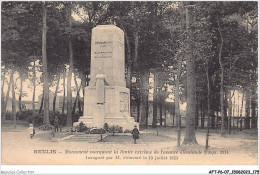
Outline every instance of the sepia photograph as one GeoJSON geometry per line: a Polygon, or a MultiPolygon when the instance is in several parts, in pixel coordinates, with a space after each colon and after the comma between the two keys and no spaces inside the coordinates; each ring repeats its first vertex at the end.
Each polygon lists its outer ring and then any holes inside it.
{"type": "MultiPolygon", "coordinates": [[[[1,165],[185,165],[259,165],[258,158],[258,1],[1,1],[1,165]]],[[[214,170],[205,172],[211,174],[259,174],[259,168],[253,170],[245,169],[235,170],[214,170]]],[[[5,175],[11,171],[0,171],[5,175]]],[[[29,171],[25,174],[35,174],[29,171]]]]}

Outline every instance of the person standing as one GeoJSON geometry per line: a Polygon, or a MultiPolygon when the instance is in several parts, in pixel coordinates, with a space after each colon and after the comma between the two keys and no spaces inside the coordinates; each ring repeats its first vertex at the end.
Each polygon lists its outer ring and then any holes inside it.
{"type": "Polygon", "coordinates": [[[57,116],[55,116],[54,123],[55,132],[58,132],[59,130],[60,121],[59,120],[57,116]]]}
{"type": "Polygon", "coordinates": [[[31,140],[32,139],[35,133],[35,128],[34,130],[33,124],[30,124],[28,130],[31,140]]]}
{"type": "Polygon", "coordinates": [[[133,130],[132,131],[133,138],[134,140],[134,144],[137,144],[136,139],[139,139],[139,130],[138,130],[136,125],[135,125],[133,130]]]}

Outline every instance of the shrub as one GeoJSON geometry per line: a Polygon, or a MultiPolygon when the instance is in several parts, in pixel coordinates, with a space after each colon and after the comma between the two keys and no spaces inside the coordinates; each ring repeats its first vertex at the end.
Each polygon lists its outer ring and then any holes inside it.
{"type": "Polygon", "coordinates": [[[87,131],[85,132],[89,131],[89,128],[82,122],[80,122],[78,126],[76,128],[78,132],[84,132],[87,131]]]}
{"type": "Polygon", "coordinates": [[[26,119],[28,123],[32,123],[36,126],[40,126],[43,125],[43,120],[44,116],[42,114],[36,113],[33,117],[33,115],[27,117],[27,119],[26,119]]]}
{"type": "Polygon", "coordinates": [[[6,120],[13,120],[12,112],[7,111],[5,115],[6,115],[6,120]]]}
{"type": "Polygon", "coordinates": [[[103,128],[107,133],[109,130],[109,125],[106,123],[105,122],[103,128]]]}
{"type": "Polygon", "coordinates": [[[29,117],[32,116],[33,112],[32,110],[23,110],[25,111],[20,111],[16,113],[16,116],[18,120],[25,120],[29,117]]]}
{"type": "Polygon", "coordinates": [[[16,116],[18,120],[24,120],[28,122],[28,123],[32,123],[36,126],[41,126],[43,123],[43,115],[38,113],[39,112],[35,112],[33,116],[33,111],[31,110],[25,110],[23,111],[18,112],[17,111],[16,116]]]}
{"type": "Polygon", "coordinates": [[[72,117],[72,122],[77,122],[80,117],[81,116],[79,112],[76,112],[72,117]]]}
{"type": "Polygon", "coordinates": [[[127,129],[123,132],[126,133],[132,133],[132,131],[127,129]]]}
{"type": "Polygon", "coordinates": [[[108,132],[113,133],[114,136],[114,133],[123,133],[123,128],[117,125],[115,126],[116,125],[112,125],[112,126],[108,128],[108,132]]]}

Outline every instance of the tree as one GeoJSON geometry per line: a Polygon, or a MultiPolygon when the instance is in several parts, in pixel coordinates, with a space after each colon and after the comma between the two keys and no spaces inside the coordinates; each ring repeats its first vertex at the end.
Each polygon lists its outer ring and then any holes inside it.
{"type": "Polygon", "coordinates": [[[33,92],[32,103],[33,115],[35,112],[35,96],[36,82],[36,69],[35,60],[33,63],[33,71],[32,69],[33,73],[33,92]]]}
{"type": "MultiPolygon", "coordinates": [[[[70,33],[69,34],[69,67],[69,71],[67,79],[67,126],[70,127],[72,126],[72,96],[71,85],[73,69],[73,53],[71,37],[71,33],[70,33]]],[[[71,15],[72,11],[72,3],[69,3],[67,6],[67,12],[69,23],[69,31],[71,32],[72,28],[71,29],[72,17],[71,15]]]]}
{"type": "Polygon", "coordinates": [[[154,81],[153,90],[154,88],[153,97],[153,118],[152,127],[155,128],[157,127],[157,99],[158,101],[157,96],[158,80],[158,70],[156,70],[153,72],[154,76],[154,81]]]}
{"type": "Polygon", "coordinates": [[[224,66],[222,60],[222,56],[223,42],[224,42],[221,26],[220,16],[218,15],[217,19],[218,21],[218,29],[220,37],[219,56],[218,54],[219,63],[221,71],[221,75],[220,94],[221,113],[221,135],[223,136],[225,134],[225,130],[224,119],[225,119],[224,114],[224,66]]]}
{"type": "Polygon", "coordinates": [[[186,39],[187,51],[186,61],[187,63],[187,99],[186,120],[186,128],[185,133],[184,140],[183,144],[195,144],[197,143],[195,135],[195,120],[194,116],[196,109],[196,79],[195,74],[196,76],[195,69],[195,61],[193,57],[191,49],[192,49],[192,32],[191,25],[193,22],[193,18],[190,5],[186,8],[186,25],[188,33],[187,40],[186,39]]]}
{"type": "Polygon", "coordinates": [[[7,70],[6,71],[5,67],[2,67],[1,73],[2,72],[4,73],[2,74],[1,75],[1,80],[2,78],[1,87],[1,107],[2,113],[0,114],[4,117],[1,119],[5,120],[5,117],[3,116],[3,112],[5,109],[4,110],[5,106],[5,101],[4,103],[5,100],[4,95],[4,91],[3,91],[5,83],[6,77],[5,78],[7,70]]]}
{"type": "MultiPolygon", "coordinates": [[[[12,115],[14,122],[14,127],[16,130],[16,104],[15,101],[16,103],[15,92],[15,84],[13,75],[14,75],[12,72],[10,79],[10,81],[12,85],[12,115]]],[[[14,70],[14,69],[15,68],[11,69],[14,70]]]]}
{"type": "Polygon", "coordinates": [[[64,114],[65,106],[66,94],[66,90],[65,92],[66,88],[65,90],[66,86],[65,82],[66,76],[66,70],[64,67],[63,74],[63,101],[62,105],[63,103],[62,108],[62,114],[64,114]]]}
{"type": "MultiPolygon", "coordinates": [[[[8,88],[6,93],[5,102],[4,100],[4,105],[2,116],[3,114],[3,120],[6,120],[6,110],[9,98],[10,88],[12,84],[12,82],[10,78],[8,85],[8,88]]],[[[13,77],[14,72],[13,68],[11,71],[10,77],[13,77]]]]}
{"type": "Polygon", "coordinates": [[[180,109],[180,105],[179,105],[180,103],[179,98],[180,100],[179,94],[180,94],[179,90],[180,82],[181,71],[182,65],[182,58],[181,56],[178,60],[178,69],[177,76],[175,82],[176,82],[175,85],[175,112],[177,123],[178,129],[177,142],[177,146],[180,146],[181,134],[181,120],[180,109]]]}
{"type": "Polygon", "coordinates": [[[43,96],[44,102],[44,119],[43,123],[46,127],[47,126],[50,124],[49,119],[49,84],[47,68],[47,61],[46,46],[46,42],[47,24],[46,25],[47,13],[46,4],[47,3],[43,2],[42,7],[42,43],[42,53],[43,71],[43,76],[44,80],[43,84],[44,90],[43,96]]]}
{"type": "Polygon", "coordinates": [[[56,88],[55,91],[53,101],[53,110],[55,113],[56,106],[56,102],[57,94],[59,89],[60,79],[60,73],[58,73],[57,78],[56,88]]]}

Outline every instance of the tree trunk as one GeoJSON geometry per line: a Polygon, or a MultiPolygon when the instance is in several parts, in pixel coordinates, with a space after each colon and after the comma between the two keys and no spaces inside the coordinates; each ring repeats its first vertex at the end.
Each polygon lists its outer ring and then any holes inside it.
{"type": "Polygon", "coordinates": [[[221,79],[220,96],[221,113],[221,135],[224,136],[225,134],[225,127],[224,123],[225,125],[224,118],[225,120],[224,109],[224,67],[222,61],[222,57],[223,41],[223,37],[220,25],[220,17],[218,17],[218,29],[220,36],[220,48],[218,57],[221,71],[221,79]]]}
{"type": "Polygon", "coordinates": [[[72,118],[75,114],[77,102],[77,95],[73,103],[72,114],[72,118]]]}
{"type": "MultiPolygon", "coordinates": [[[[16,104],[15,93],[15,85],[14,81],[13,74],[11,74],[10,80],[12,84],[12,115],[14,122],[14,127],[16,130],[16,105],[15,102],[16,104]]],[[[14,70],[14,67],[13,68],[14,70]]]]}
{"type": "Polygon", "coordinates": [[[82,114],[83,115],[81,107],[81,102],[80,95],[79,93],[78,100],[78,111],[81,117],[82,114]]]}
{"type": "Polygon", "coordinates": [[[43,17],[42,38],[42,51],[43,69],[43,76],[44,80],[43,84],[44,90],[44,119],[43,123],[44,125],[48,125],[50,124],[49,119],[49,82],[48,78],[47,63],[46,43],[47,23],[46,25],[47,11],[45,2],[43,2],[43,17]]]}
{"type": "Polygon", "coordinates": [[[22,109],[22,99],[23,85],[23,77],[24,76],[20,75],[20,87],[19,100],[19,110],[21,113],[22,109]]]}
{"type": "MultiPolygon", "coordinates": [[[[9,95],[12,83],[11,79],[8,84],[8,87],[5,99],[4,107],[3,114],[3,119],[6,120],[6,110],[8,103],[9,99],[9,95]]],[[[10,77],[12,77],[14,73],[14,71],[12,68],[11,72],[10,77]]]]}
{"type": "Polygon", "coordinates": [[[159,103],[160,117],[160,124],[162,127],[162,102],[159,103]]]}
{"type": "MultiPolygon", "coordinates": [[[[179,103],[180,95],[179,88],[181,72],[182,64],[182,58],[181,56],[178,60],[178,68],[177,77],[175,81],[176,81],[175,86],[175,95],[174,93],[175,99],[175,113],[177,125],[178,130],[177,139],[177,144],[178,148],[180,146],[181,134],[181,124],[180,107],[179,103]]],[[[173,120],[174,122],[174,118],[173,116],[173,120]]],[[[173,125],[174,127],[174,123],[173,121],[173,125]]]]}
{"type": "MultiPolygon", "coordinates": [[[[70,60],[69,65],[69,71],[67,81],[67,126],[70,127],[72,126],[72,94],[71,85],[73,69],[73,57],[72,40],[71,34],[69,34],[69,56],[70,60]]],[[[72,30],[71,27],[72,18],[71,15],[72,6],[71,2],[69,6],[68,15],[67,13],[69,20],[69,28],[70,32],[72,30]]]]}
{"type": "Polygon", "coordinates": [[[200,103],[200,107],[201,111],[200,109],[201,113],[200,112],[201,115],[201,129],[204,129],[204,125],[205,115],[203,104],[202,99],[200,103]]]}
{"type": "Polygon", "coordinates": [[[131,71],[132,68],[132,64],[130,60],[127,65],[127,69],[126,82],[126,87],[130,89],[131,88],[131,84],[132,70],[131,71]]]}
{"type": "MultiPolygon", "coordinates": [[[[232,102],[231,87],[231,80],[232,64],[232,60],[233,56],[232,47],[233,45],[231,41],[231,49],[230,53],[231,51],[229,62],[229,76],[228,80],[229,88],[228,99],[229,97],[228,104],[229,117],[228,120],[228,133],[231,134],[231,124],[232,108],[232,102]]],[[[233,94],[234,96],[234,92],[233,90],[233,94]]]]}
{"type": "Polygon", "coordinates": [[[245,128],[248,129],[250,128],[250,120],[249,122],[250,118],[249,120],[250,112],[250,95],[249,90],[250,89],[246,88],[246,95],[245,93],[246,97],[245,96],[246,100],[245,103],[246,101],[245,108],[245,128]]]}
{"type": "Polygon", "coordinates": [[[66,85],[65,87],[66,83],[65,85],[66,73],[66,69],[64,69],[63,76],[63,101],[62,110],[62,114],[64,114],[65,106],[66,92],[66,88],[65,90],[66,85]]]}
{"type": "MultiPolygon", "coordinates": [[[[149,86],[147,92],[148,90],[148,94],[146,100],[146,124],[145,128],[147,129],[148,128],[148,124],[149,110],[149,101],[148,97],[149,93],[149,86]]],[[[149,85],[149,74],[148,76],[148,87],[149,85]]]]}
{"type": "MultiPolygon", "coordinates": [[[[178,132],[177,137],[177,146],[180,147],[181,135],[181,123],[180,106],[179,102],[180,98],[180,95],[179,88],[181,72],[182,65],[182,61],[183,57],[181,55],[178,60],[178,65],[177,76],[175,82],[176,80],[175,87],[175,92],[174,97],[175,95],[174,106],[174,111],[176,118],[177,128],[178,132]]],[[[185,30],[185,18],[184,13],[181,12],[180,14],[181,20],[181,27],[184,32],[185,30]]],[[[174,114],[173,116],[173,128],[174,126],[174,114]]],[[[184,40],[183,36],[181,39],[184,40]]]]}
{"type": "Polygon", "coordinates": [[[53,101],[53,112],[55,112],[56,105],[56,101],[57,95],[59,88],[60,77],[60,73],[58,73],[57,82],[55,91],[53,101]]]}
{"type": "Polygon", "coordinates": [[[240,111],[239,104],[240,98],[240,94],[238,94],[238,98],[237,103],[238,103],[237,108],[238,118],[240,115],[240,111]]]}
{"type": "Polygon", "coordinates": [[[135,50],[134,54],[135,53],[134,60],[133,64],[134,62],[134,67],[137,67],[136,64],[137,66],[138,54],[139,38],[138,34],[139,35],[138,31],[137,30],[134,34],[134,37],[135,41],[134,39],[135,45],[135,50]]]}
{"type": "Polygon", "coordinates": [[[76,87],[76,92],[77,90],[76,96],[73,107],[72,113],[74,116],[75,112],[77,103],[77,100],[79,103],[79,95],[81,86],[81,84],[79,88],[78,86],[78,82],[77,84],[76,76],[74,76],[74,80],[76,87]]]}
{"type": "Polygon", "coordinates": [[[137,111],[137,122],[141,123],[140,122],[140,97],[138,97],[137,101],[136,99],[137,111]]]}
{"type": "Polygon", "coordinates": [[[164,111],[165,121],[164,125],[166,128],[167,124],[167,118],[166,114],[167,116],[166,109],[166,105],[164,105],[164,111]]]}
{"type": "Polygon", "coordinates": [[[205,114],[204,105],[201,105],[201,129],[204,129],[205,127],[205,114]]]}
{"type": "Polygon", "coordinates": [[[242,118],[242,114],[244,101],[244,91],[242,97],[242,102],[240,110],[240,120],[239,118],[240,124],[240,131],[242,131],[242,121],[243,123],[242,118]]]}
{"type": "Polygon", "coordinates": [[[142,129],[146,128],[146,103],[145,99],[141,99],[140,104],[140,121],[139,119],[140,123],[140,129],[142,129]]]}
{"type": "MultiPolygon", "coordinates": [[[[5,83],[6,69],[5,67],[4,70],[2,80],[1,93],[3,98],[4,91],[3,93],[3,91],[5,83]]],[[[2,107],[2,109],[3,109],[3,108],[2,107]]]]}
{"type": "Polygon", "coordinates": [[[234,121],[235,113],[235,109],[236,99],[235,101],[236,98],[234,96],[234,102],[232,112],[233,110],[232,114],[233,112],[233,129],[235,125],[235,119],[234,121]]]}
{"type": "Polygon", "coordinates": [[[187,50],[188,52],[186,57],[187,59],[187,100],[186,119],[186,128],[185,133],[184,140],[183,144],[197,144],[196,138],[195,135],[195,115],[194,115],[196,111],[196,80],[195,63],[192,52],[192,44],[191,46],[192,38],[192,31],[190,28],[191,25],[193,20],[192,21],[192,16],[190,12],[190,8],[188,6],[186,9],[186,24],[188,33],[187,38],[187,50]]]}
{"type": "Polygon", "coordinates": [[[158,73],[155,69],[154,74],[154,86],[153,101],[153,118],[152,127],[155,128],[157,127],[157,89],[158,77],[158,73]]]}
{"type": "Polygon", "coordinates": [[[209,66],[207,62],[207,65],[205,69],[206,73],[207,81],[207,102],[208,108],[207,115],[208,119],[207,122],[207,127],[206,142],[206,147],[205,145],[206,150],[208,149],[209,145],[209,138],[210,122],[212,113],[211,110],[211,89],[210,85],[209,70],[209,66]]]}
{"type": "Polygon", "coordinates": [[[35,114],[35,96],[36,82],[36,75],[35,66],[35,62],[34,60],[33,67],[33,93],[32,104],[33,114],[35,114]]]}
{"type": "MultiPolygon", "coordinates": [[[[229,88],[230,90],[228,97],[229,98],[228,103],[228,109],[229,113],[228,122],[228,133],[231,134],[231,124],[232,110],[232,101],[231,88],[229,88]]],[[[233,93],[234,95],[234,92],[233,93]]]]}
{"type": "MultiPolygon", "coordinates": [[[[2,113],[1,111],[3,117],[4,117],[4,111],[3,113],[4,110],[5,102],[3,88],[4,90],[5,80],[6,72],[6,68],[4,68],[2,80],[1,93],[1,109],[2,113]]],[[[3,119],[4,121],[4,118],[2,118],[3,119]]]]}
{"type": "Polygon", "coordinates": [[[130,56],[131,50],[129,40],[129,39],[126,32],[124,28],[123,29],[125,34],[125,38],[127,49],[126,55],[127,57],[127,63],[128,61],[127,66],[127,73],[126,82],[126,86],[127,88],[131,88],[131,84],[132,70],[132,65],[131,54],[130,56]]]}
{"type": "Polygon", "coordinates": [[[82,86],[82,82],[81,80],[81,84],[79,88],[78,97],[78,110],[80,115],[82,115],[81,102],[80,94],[80,90],[82,86]]]}
{"type": "Polygon", "coordinates": [[[39,111],[39,114],[42,114],[42,112],[44,101],[44,91],[43,89],[42,100],[41,98],[41,103],[39,111]]]}
{"type": "Polygon", "coordinates": [[[140,86],[141,97],[140,98],[140,126],[142,129],[147,128],[147,119],[148,113],[147,109],[148,103],[148,97],[149,81],[149,71],[145,71],[140,74],[141,75],[140,86]]]}
{"type": "MultiPolygon", "coordinates": [[[[215,117],[214,110],[211,110],[211,128],[214,129],[215,129],[215,117]]],[[[211,103],[213,101],[212,99],[211,103]]]]}
{"type": "Polygon", "coordinates": [[[227,92],[225,92],[224,101],[224,125],[226,130],[228,127],[228,119],[227,115],[228,109],[227,111],[228,107],[228,97],[229,93],[227,92]]]}
{"type": "MultiPolygon", "coordinates": [[[[133,34],[134,34],[134,50],[133,65],[133,70],[131,70],[131,74],[136,75],[137,78],[140,70],[138,68],[138,55],[139,39],[139,27],[137,25],[137,18],[134,10],[133,17],[134,21],[133,22],[134,28],[135,30],[133,34]]],[[[137,120],[141,121],[142,123],[142,116],[141,112],[142,108],[141,106],[144,101],[144,100],[139,97],[137,97],[137,101],[136,101],[138,113],[137,114],[137,120]]],[[[131,4],[134,9],[135,7],[135,3],[134,0],[131,4]]],[[[142,85],[139,81],[139,87],[143,86],[142,85]]],[[[142,76],[140,77],[139,75],[140,79],[142,76]]]]}
{"type": "Polygon", "coordinates": [[[219,111],[217,109],[216,114],[216,120],[215,127],[218,128],[218,125],[221,118],[219,116],[219,111]]]}
{"type": "Polygon", "coordinates": [[[84,73],[82,73],[81,80],[82,87],[83,97],[83,102],[81,113],[82,116],[83,112],[82,111],[84,111],[84,102],[85,98],[84,100],[85,93],[86,81],[86,74],[84,73]]]}
{"type": "MultiPolygon", "coordinates": [[[[255,86],[251,86],[251,128],[255,128],[257,127],[256,112],[257,103],[256,102],[257,97],[256,92],[256,88],[255,86]]],[[[254,75],[255,77],[255,72],[254,75]]]]}
{"type": "Polygon", "coordinates": [[[238,97],[237,104],[238,102],[237,107],[237,115],[238,113],[237,120],[237,130],[239,127],[239,123],[240,109],[239,104],[240,98],[240,94],[238,94],[238,97]]]}
{"type": "Polygon", "coordinates": [[[196,106],[195,119],[195,128],[196,130],[198,126],[199,112],[198,101],[198,97],[196,97],[196,106]]]}

